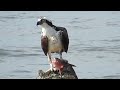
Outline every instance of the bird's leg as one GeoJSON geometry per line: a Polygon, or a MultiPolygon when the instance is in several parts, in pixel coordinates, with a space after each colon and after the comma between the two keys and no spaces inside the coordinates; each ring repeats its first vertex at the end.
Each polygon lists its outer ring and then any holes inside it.
{"type": "Polygon", "coordinates": [[[53,71],[52,59],[51,58],[51,53],[47,53],[48,59],[48,61],[50,65],[50,70],[53,71]]]}
{"type": "Polygon", "coordinates": [[[62,52],[59,53],[60,57],[60,60],[63,60],[62,56],[62,52]]]}

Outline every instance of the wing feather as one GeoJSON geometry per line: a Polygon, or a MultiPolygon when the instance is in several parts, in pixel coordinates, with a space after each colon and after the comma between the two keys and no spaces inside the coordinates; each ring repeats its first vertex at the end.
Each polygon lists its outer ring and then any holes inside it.
{"type": "Polygon", "coordinates": [[[56,27],[56,29],[55,27],[56,31],[60,31],[60,35],[61,41],[63,45],[64,49],[64,50],[67,54],[69,44],[69,40],[68,33],[66,29],[67,28],[61,27],[56,27]]]}
{"type": "Polygon", "coordinates": [[[46,56],[47,56],[48,48],[48,40],[47,36],[41,36],[41,46],[43,51],[46,56]]]}

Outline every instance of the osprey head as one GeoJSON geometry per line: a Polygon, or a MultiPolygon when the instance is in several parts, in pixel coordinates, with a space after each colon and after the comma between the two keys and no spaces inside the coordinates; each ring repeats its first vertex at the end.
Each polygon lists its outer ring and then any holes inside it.
{"type": "Polygon", "coordinates": [[[38,19],[37,24],[37,26],[40,25],[42,26],[44,24],[48,24],[46,25],[52,26],[53,25],[51,20],[46,19],[46,17],[45,17],[38,19]]]}

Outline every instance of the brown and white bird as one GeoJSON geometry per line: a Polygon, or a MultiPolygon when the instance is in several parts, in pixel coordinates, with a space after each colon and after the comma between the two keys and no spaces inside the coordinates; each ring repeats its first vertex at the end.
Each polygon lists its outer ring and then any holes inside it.
{"type": "Polygon", "coordinates": [[[51,53],[59,53],[61,61],[62,60],[63,60],[62,56],[62,52],[66,52],[67,54],[69,43],[69,39],[68,34],[66,28],[62,27],[58,27],[54,25],[53,25],[52,21],[49,20],[45,18],[40,18],[39,20],[38,18],[37,26],[40,25],[42,29],[41,38],[41,46],[43,51],[46,56],[48,56],[48,60],[50,64],[50,69],[53,70],[52,62],[51,53]]]}

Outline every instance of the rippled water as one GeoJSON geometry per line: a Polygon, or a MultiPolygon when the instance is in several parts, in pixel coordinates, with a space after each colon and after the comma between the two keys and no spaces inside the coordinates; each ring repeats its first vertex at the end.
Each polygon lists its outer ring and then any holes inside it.
{"type": "Polygon", "coordinates": [[[47,70],[49,67],[48,63],[47,58],[44,54],[41,48],[40,41],[40,27],[36,26],[37,19],[41,16],[45,16],[51,19],[55,25],[62,26],[66,27],[68,31],[70,40],[70,44],[69,49],[67,54],[63,52],[63,58],[69,60],[69,63],[75,64],[77,67],[74,68],[76,72],[79,79],[86,78],[84,79],[99,78],[107,79],[109,78],[113,79],[120,78],[120,11],[65,11],[12,11],[0,11],[0,78],[26,78],[31,79],[36,78],[37,74],[38,74],[38,70],[42,69],[43,70],[47,70]]]}

